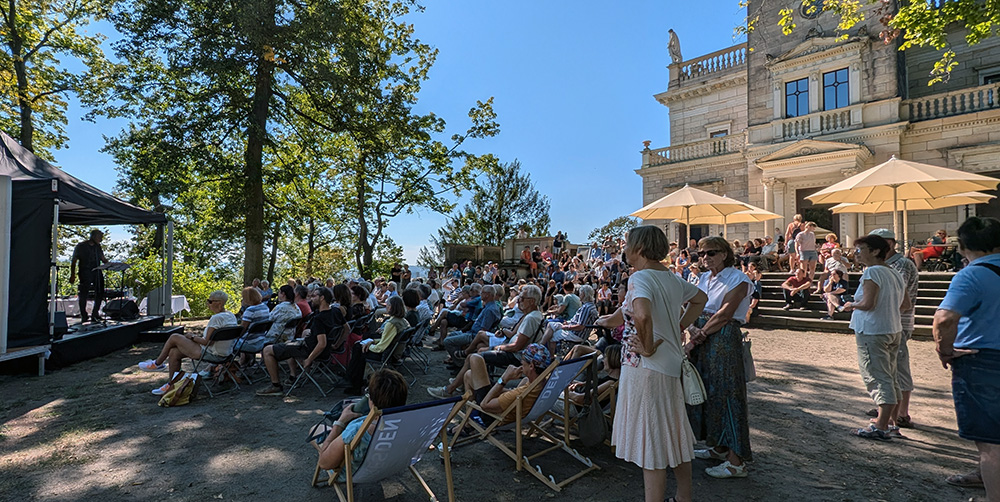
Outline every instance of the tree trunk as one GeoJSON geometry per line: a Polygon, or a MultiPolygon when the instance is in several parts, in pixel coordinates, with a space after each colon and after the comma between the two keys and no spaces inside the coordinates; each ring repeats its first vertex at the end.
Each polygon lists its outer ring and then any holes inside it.
{"type": "Polygon", "coordinates": [[[307,237],[307,259],[305,271],[306,277],[312,277],[314,268],[315,246],[315,220],[311,216],[309,219],[309,229],[307,237]]]}
{"type": "MultiPolygon", "coordinates": [[[[253,278],[258,277],[263,268],[264,228],[263,159],[263,147],[266,140],[269,105],[272,95],[273,63],[266,55],[268,51],[263,43],[259,50],[255,87],[249,124],[247,130],[247,145],[245,153],[246,166],[244,195],[246,202],[245,233],[244,285],[251,284],[253,278]]],[[[263,1],[267,9],[261,14],[265,24],[261,27],[262,33],[258,40],[267,40],[273,35],[275,28],[276,5],[274,0],[263,1]]]]}
{"type": "Polygon", "coordinates": [[[33,136],[32,111],[31,102],[28,96],[28,89],[27,64],[23,57],[23,42],[14,20],[18,17],[18,7],[14,0],[9,0],[8,17],[12,20],[7,26],[7,30],[10,34],[9,46],[11,50],[17,85],[17,97],[20,119],[20,128],[19,141],[22,147],[33,152],[33,136]]]}
{"type": "Polygon", "coordinates": [[[272,285],[274,282],[274,272],[276,264],[276,258],[278,243],[280,232],[280,221],[275,222],[275,223],[271,249],[268,270],[267,275],[267,279],[272,285]]]}

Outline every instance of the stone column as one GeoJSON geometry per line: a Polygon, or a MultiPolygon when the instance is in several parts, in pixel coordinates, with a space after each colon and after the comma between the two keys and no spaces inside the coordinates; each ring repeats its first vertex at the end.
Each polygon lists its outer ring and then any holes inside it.
{"type": "MultiPolygon", "coordinates": [[[[863,227],[859,227],[860,218],[850,213],[840,213],[843,215],[841,219],[841,247],[845,248],[851,244],[855,238],[859,237],[863,227]]],[[[861,171],[855,167],[853,168],[845,168],[841,169],[841,174],[846,178],[854,175],[861,171]]]]}
{"type": "MultiPolygon", "coordinates": [[[[764,209],[768,211],[774,212],[774,207],[773,192],[776,181],[775,177],[765,177],[760,180],[763,187],[764,209]]],[[[772,234],[768,227],[773,226],[775,220],[771,220],[763,222],[763,236],[772,234]]],[[[775,240],[778,236],[774,236],[775,240]]]]}

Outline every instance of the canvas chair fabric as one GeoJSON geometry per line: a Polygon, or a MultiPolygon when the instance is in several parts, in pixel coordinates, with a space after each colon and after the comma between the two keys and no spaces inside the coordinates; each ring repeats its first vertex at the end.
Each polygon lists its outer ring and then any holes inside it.
{"type": "MultiPolygon", "coordinates": [[[[465,405],[467,397],[453,397],[424,403],[380,410],[373,406],[360,430],[365,432],[374,422],[375,430],[361,466],[355,472],[350,461],[363,436],[363,432],[359,432],[349,444],[345,444],[345,464],[342,468],[346,476],[346,486],[344,490],[336,480],[340,470],[327,471],[329,477],[323,482],[334,487],[341,502],[354,502],[354,483],[375,483],[396,475],[403,470],[409,470],[416,478],[431,500],[438,500],[416,467],[421,457],[435,441],[440,440],[443,445],[448,444],[446,426],[465,405]]],[[[442,448],[449,502],[454,502],[455,498],[449,448],[442,448]]],[[[319,486],[322,470],[317,463],[311,486],[319,486]]]]}
{"type": "Polygon", "coordinates": [[[469,426],[479,433],[461,440],[456,433],[452,441],[452,447],[474,440],[485,440],[502,451],[515,461],[516,470],[520,471],[527,467],[529,472],[554,491],[561,491],[564,486],[594,470],[600,469],[590,459],[571,447],[564,438],[559,438],[549,433],[539,426],[538,420],[547,414],[566,387],[593,362],[593,357],[583,357],[560,362],[556,360],[528,386],[530,387],[541,386],[542,390],[529,410],[523,410],[523,399],[530,394],[531,388],[524,392],[506,409],[496,415],[487,412],[478,404],[469,399],[460,415],[462,419],[457,431],[469,426]],[[582,469],[564,480],[557,482],[553,476],[545,474],[539,465],[531,466],[531,461],[555,450],[561,450],[583,465],[582,469]],[[524,429],[529,433],[542,436],[552,445],[528,457],[523,454],[524,429]],[[497,428],[513,427],[515,434],[515,443],[513,449],[493,434],[497,428]],[[473,410],[481,414],[494,417],[495,421],[485,428],[475,421],[470,419],[473,410]],[[500,425],[503,417],[516,410],[515,421],[511,424],[500,425]]]}

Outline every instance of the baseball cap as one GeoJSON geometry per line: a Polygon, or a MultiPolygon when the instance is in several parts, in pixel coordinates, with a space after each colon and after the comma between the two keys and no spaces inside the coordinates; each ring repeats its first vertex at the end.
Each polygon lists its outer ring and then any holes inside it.
{"type": "Polygon", "coordinates": [[[894,232],[886,228],[879,228],[871,231],[868,235],[873,235],[881,237],[884,239],[896,240],[894,232]]]}
{"type": "Polygon", "coordinates": [[[552,361],[552,357],[548,349],[543,345],[536,343],[532,343],[523,349],[520,354],[522,359],[529,360],[535,367],[546,367],[550,365],[552,361]]]}

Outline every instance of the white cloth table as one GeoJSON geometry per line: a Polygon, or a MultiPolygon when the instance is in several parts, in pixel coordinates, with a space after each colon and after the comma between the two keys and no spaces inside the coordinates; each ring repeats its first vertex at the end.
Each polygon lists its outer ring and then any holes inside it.
{"type": "MultiPolygon", "coordinates": [[[[190,313],[191,311],[188,301],[184,295],[173,295],[171,298],[171,312],[176,313],[186,310],[190,313]]],[[[147,304],[148,298],[144,297],[139,304],[140,313],[146,314],[147,310],[147,304]]]]}

